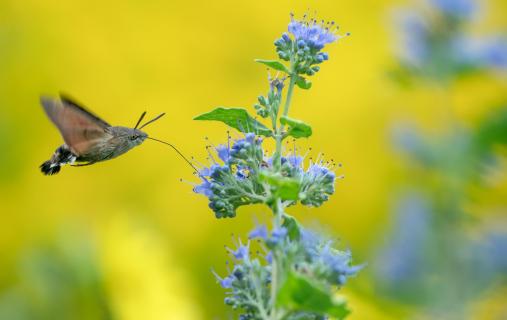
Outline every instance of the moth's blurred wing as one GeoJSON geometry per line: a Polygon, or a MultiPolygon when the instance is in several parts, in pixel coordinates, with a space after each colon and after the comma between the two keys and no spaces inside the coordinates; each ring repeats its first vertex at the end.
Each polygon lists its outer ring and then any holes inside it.
{"type": "Polygon", "coordinates": [[[112,137],[107,129],[110,125],[81,106],[67,98],[62,97],[61,100],[47,97],[41,97],[41,103],[47,115],[50,119],[58,128],[65,142],[74,154],[78,156],[85,154],[100,142],[108,139],[112,137]]]}
{"type": "Polygon", "coordinates": [[[85,108],[69,97],[64,94],[60,94],[60,98],[64,105],[65,106],[73,109],[78,112],[82,113],[91,120],[98,124],[100,126],[105,129],[109,127],[111,127],[111,125],[90,111],[85,108]]]}

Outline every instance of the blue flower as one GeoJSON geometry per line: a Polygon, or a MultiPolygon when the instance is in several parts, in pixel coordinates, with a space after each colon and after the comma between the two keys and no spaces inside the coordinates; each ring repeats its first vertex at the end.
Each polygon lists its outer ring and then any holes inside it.
{"type": "Polygon", "coordinates": [[[237,259],[240,260],[244,259],[248,257],[249,248],[246,246],[240,246],[236,251],[232,251],[233,256],[237,259]]]}
{"type": "Polygon", "coordinates": [[[213,192],[211,188],[212,184],[206,179],[203,179],[203,181],[201,184],[194,187],[193,190],[196,193],[202,194],[209,198],[210,197],[213,195],[213,192]]]}
{"type": "Polygon", "coordinates": [[[322,22],[318,23],[316,19],[307,19],[306,14],[302,20],[296,20],[292,14],[291,16],[291,21],[288,26],[288,30],[295,38],[299,47],[303,48],[306,45],[313,49],[319,50],[323,49],[325,45],[336,41],[338,37],[335,33],[334,22],[326,23],[322,22]]]}
{"type": "Polygon", "coordinates": [[[317,164],[312,164],[308,169],[308,173],[314,177],[317,178],[324,178],[333,182],[334,182],[335,178],[336,178],[336,174],[327,167],[323,165],[317,164]]]}
{"type": "Polygon", "coordinates": [[[245,138],[245,140],[251,143],[254,143],[255,138],[255,134],[253,133],[246,133],[245,138]]]}
{"type": "Polygon", "coordinates": [[[316,249],[320,241],[318,235],[314,232],[310,230],[303,228],[300,231],[301,236],[300,237],[301,241],[307,252],[308,253],[312,256],[316,256],[316,249]]]}
{"type": "Polygon", "coordinates": [[[209,167],[205,167],[203,168],[199,171],[199,176],[202,177],[207,177],[212,175],[212,173],[218,165],[213,165],[209,167]]]}
{"type": "Polygon", "coordinates": [[[268,233],[267,229],[265,225],[259,225],[249,233],[249,239],[256,239],[254,238],[266,239],[268,235],[268,233]]]}
{"type": "Polygon", "coordinates": [[[351,265],[352,257],[350,251],[342,251],[332,248],[333,241],[327,239],[315,232],[303,228],[301,231],[301,235],[300,240],[304,248],[305,253],[311,264],[321,266],[315,270],[319,270],[325,274],[330,280],[339,285],[344,285],[348,277],[356,275],[365,265],[351,265]]]}
{"type": "Polygon", "coordinates": [[[240,158],[245,156],[247,151],[253,143],[255,138],[251,138],[256,136],[253,134],[247,134],[247,137],[244,139],[240,139],[235,141],[231,149],[231,150],[230,154],[232,158],[240,158]]]}
{"type": "Polygon", "coordinates": [[[229,289],[227,288],[232,288],[232,284],[234,279],[232,277],[228,276],[224,278],[220,280],[219,279],[219,284],[223,287],[221,288],[229,289]]]}
{"type": "Polygon", "coordinates": [[[320,254],[320,258],[323,262],[329,268],[339,275],[338,280],[340,284],[344,284],[342,276],[353,276],[364,267],[361,265],[351,266],[351,255],[350,251],[342,252],[335,250],[330,247],[331,243],[332,242],[328,242],[323,249],[320,254]]]}
{"type": "Polygon", "coordinates": [[[233,250],[229,248],[226,249],[234,256],[235,259],[240,260],[248,260],[249,256],[249,248],[250,242],[246,242],[248,243],[245,245],[242,244],[241,240],[239,240],[239,245],[238,245],[236,250],[233,250]]]}
{"type": "Polygon", "coordinates": [[[237,167],[236,166],[235,177],[241,180],[248,178],[249,174],[249,172],[252,170],[247,166],[239,165],[237,167]]]}
{"type": "Polygon", "coordinates": [[[269,79],[270,90],[274,92],[276,91],[278,94],[281,93],[284,87],[284,84],[285,78],[280,78],[276,77],[272,79],[269,79]]]}
{"type": "Polygon", "coordinates": [[[286,157],[282,157],[281,161],[283,165],[286,161],[287,162],[293,167],[297,168],[301,168],[303,163],[303,157],[295,155],[290,155],[286,157]]]}
{"type": "Polygon", "coordinates": [[[223,288],[227,289],[232,288],[232,284],[234,280],[234,278],[230,275],[224,278],[220,277],[213,269],[211,271],[213,275],[214,275],[218,282],[222,287],[223,288]]]}
{"type": "Polygon", "coordinates": [[[272,262],[273,256],[272,251],[270,251],[266,254],[265,259],[270,265],[272,262]]]}
{"type": "Polygon", "coordinates": [[[228,146],[226,145],[220,145],[215,148],[218,156],[224,163],[227,163],[229,161],[230,155],[230,151],[228,146]]]}
{"type": "Polygon", "coordinates": [[[476,1],[472,0],[430,0],[432,5],[443,13],[447,15],[456,17],[461,18],[468,18],[472,16],[477,9],[476,1]]]}
{"type": "Polygon", "coordinates": [[[281,242],[279,241],[283,241],[286,236],[288,231],[287,230],[285,227],[277,227],[272,231],[272,235],[271,239],[275,244],[281,242]]]}
{"type": "Polygon", "coordinates": [[[217,165],[213,165],[211,168],[210,173],[210,177],[215,180],[219,180],[223,174],[226,175],[229,173],[230,173],[230,168],[226,165],[221,166],[217,165]]]}

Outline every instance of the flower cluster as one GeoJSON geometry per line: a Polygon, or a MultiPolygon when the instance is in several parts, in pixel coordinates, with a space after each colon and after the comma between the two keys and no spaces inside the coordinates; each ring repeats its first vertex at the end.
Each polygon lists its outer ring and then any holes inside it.
{"type": "Polygon", "coordinates": [[[262,202],[263,187],[258,181],[258,174],[263,162],[262,140],[255,137],[256,134],[250,133],[243,139],[236,140],[231,147],[230,142],[225,145],[220,145],[214,149],[219,159],[210,154],[210,158],[214,163],[209,167],[202,168],[199,173],[202,183],[194,188],[194,192],[203,194],[209,198],[209,207],[214,211],[217,218],[226,217],[234,217],[236,209],[242,205],[262,202]]]}
{"type": "MultiPolygon", "coordinates": [[[[235,263],[226,276],[222,277],[215,273],[217,280],[223,288],[229,290],[225,299],[225,303],[244,312],[239,319],[260,319],[256,315],[261,315],[261,319],[265,319],[269,313],[271,301],[269,297],[273,256],[279,257],[278,269],[284,274],[290,274],[291,281],[304,281],[313,285],[317,288],[324,288],[325,291],[334,292],[346,283],[347,278],[356,275],[363,265],[352,265],[351,251],[343,251],[332,248],[333,241],[322,236],[308,229],[300,228],[291,237],[286,235],[295,230],[283,226],[276,228],[269,232],[265,225],[259,225],[249,233],[249,240],[245,245],[239,240],[235,249],[227,248],[235,263]],[[251,240],[257,239],[259,248],[254,257],[250,252],[251,240]]],[[[324,315],[316,312],[299,312],[296,319],[318,319],[324,315]]]]}
{"type": "Polygon", "coordinates": [[[479,37],[467,33],[467,27],[478,7],[474,0],[428,0],[431,8],[428,14],[421,14],[419,10],[401,10],[399,14],[400,36],[402,44],[399,56],[403,69],[414,75],[439,80],[445,80],[452,79],[460,75],[480,70],[507,69],[507,39],[498,35],[490,35],[479,37]]]}
{"type": "Polygon", "coordinates": [[[328,54],[320,51],[327,45],[334,42],[341,37],[337,33],[338,28],[336,27],[334,22],[329,22],[319,21],[309,18],[305,14],[301,20],[296,20],[292,14],[288,29],[288,33],[284,33],[281,38],[277,39],[275,42],[276,49],[279,56],[282,60],[288,61],[293,60],[296,74],[305,74],[311,76],[320,70],[319,64],[328,59],[328,54]]]}
{"type": "Polygon", "coordinates": [[[326,166],[322,164],[312,164],[308,169],[302,183],[300,196],[302,204],[315,207],[322,205],[322,203],[328,200],[329,196],[334,193],[334,184],[336,176],[335,173],[326,166]]]}
{"type": "Polygon", "coordinates": [[[333,161],[324,161],[319,154],[315,161],[310,158],[305,167],[305,155],[300,155],[295,145],[296,139],[311,137],[312,127],[303,121],[289,117],[289,110],[293,93],[296,87],[307,90],[311,88],[311,83],[304,77],[313,75],[320,69],[317,65],[328,59],[328,55],[322,49],[339,38],[333,23],[319,23],[314,19],[295,20],[292,15],[287,32],[275,42],[276,50],[282,61],[257,59],[261,63],[278,72],[275,78],[269,77],[268,94],[259,96],[254,107],[257,115],[271,123],[265,124],[253,117],[244,108],[229,108],[219,107],[194,119],[219,121],[243,133],[244,137],[233,140],[229,137],[226,144],[207,147],[211,164],[207,166],[195,165],[201,182],[193,188],[195,192],[207,196],[210,206],[217,218],[234,217],[239,206],[259,203],[267,206],[273,213],[270,233],[265,225],[260,225],[251,232],[247,243],[238,241],[235,248],[227,248],[235,263],[228,267],[228,273],[224,278],[215,274],[221,286],[227,290],[225,303],[235,309],[241,310],[240,320],[278,320],[325,319],[329,317],[339,320],[344,319],[349,312],[344,301],[336,299],[335,294],[337,289],[344,285],[348,277],[355,275],[362,266],[352,266],[350,252],[334,249],[332,241],[304,228],[285,210],[298,203],[306,206],[317,207],[323,204],[335,191],[336,176],[333,161]],[[273,152],[264,151],[263,146],[265,139],[273,139],[275,144],[273,152]],[[284,148],[284,143],[291,136],[295,146],[289,153],[284,148]],[[252,246],[259,247],[255,254],[251,254],[252,246]],[[289,79],[286,92],[284,82],[289,79]],[[289,61],[290,65],[285,65],[283,61],[289,61]]]}
{"type": "MultiPolygon", "coordinates": [[[[274,172],[273,161],[273,156],[269,157],[265,155],[262,146],[263,140],[252,133],[247,133],[243,139],[236,140],[232,143],[222,144],[214,148],[214,154],[210,152],[211,166],[202,168],[199,173],[202,182],[194,187],[194,192],[205,195],[209,200],[209,206],[214,212],[217,218],[228,217],[235,217],[237,207],[250,204],[269,202],[277,185],[272,186],[265,177],[270,175],[274,172]]],[[[283,199],[294,204],[299,199],[303,205],[314,207],[322,205],[335,192],[334,184],[337,176],[333,170],[334,163],[322,161],[311,162],[306,171],[303,166],[303,157],[294,155],[281,156],[281,176],[285,179],[295,183],[296,193],[296,198],[283,199]]]]}
{"type": "Polygon", "coordinates": [[[364,265],[351,265],[352,258],[350,250],[342,251],[338,250],[332,247],[334,242],[332,240],[326,239],[320,235],[308,229],[301,229],[301,243],[304,249],[304,260],[298,263],[298,270],[305,273],[313,276],[321,280],[325,280],[325,283],[340,286],[344,285],[348,277],[356,275],[358,271],[362,269],[364,265]]]}

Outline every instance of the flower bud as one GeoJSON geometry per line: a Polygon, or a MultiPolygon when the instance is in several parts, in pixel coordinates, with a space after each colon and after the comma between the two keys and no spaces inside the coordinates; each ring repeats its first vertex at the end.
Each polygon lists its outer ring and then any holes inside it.
{"type": "Polygon", "coordinates": [[[290,37],[287,33],[283,33],[282,35],[282,39],[287,43],[290,43],[291,42],[291,38],[290,37]]]}
{"type": "Polygon", "coordinates": [[[279,54],[280,59],[287,61],[291,58],[290,57],[288,53],[283,51],[278,51],[278,56],[279,54]]]}
{"type": "Polygon", "coordinates": [[[265,106],[267,106],[267,102],[265,97],[264,96],[260,96],[259,95],[258,100],[260,104],[260,105],[265,106]]]}

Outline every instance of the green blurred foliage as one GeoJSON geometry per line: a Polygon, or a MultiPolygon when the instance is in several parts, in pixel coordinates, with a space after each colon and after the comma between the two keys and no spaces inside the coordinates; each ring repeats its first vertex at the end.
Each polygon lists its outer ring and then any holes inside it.
{"type": "Polygon", "coordinates": [[[63,319],[113,319],[106,292],[102,272],[98,263],[97,253],[88,235],[74,226],[67,225],[64,231],[57,232],[54,240],[47,243],[37,243],[22,254],[18,263],[10,285],[5,287],[0,297],[0,319],[63,319]]]}

